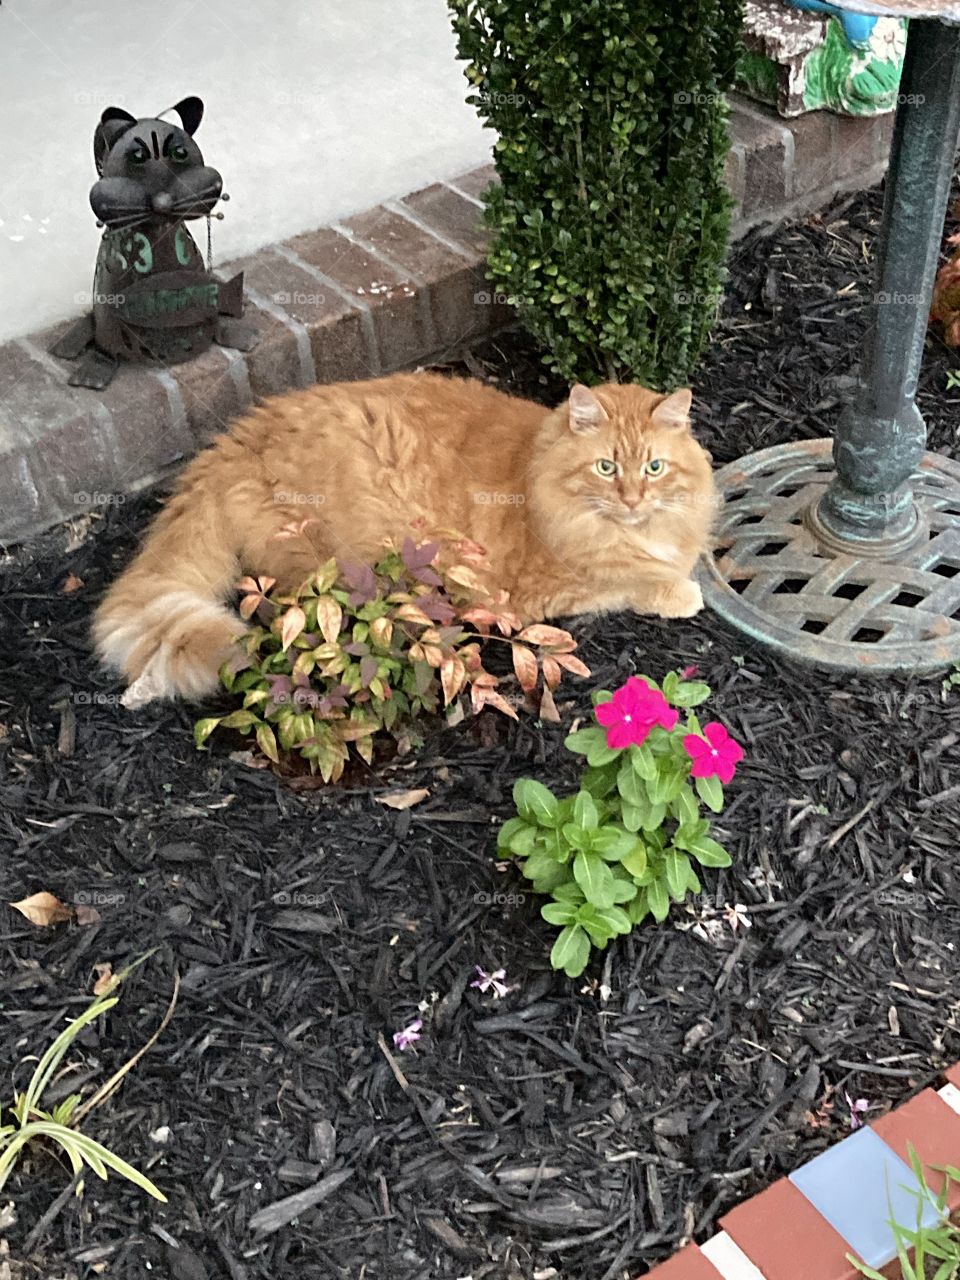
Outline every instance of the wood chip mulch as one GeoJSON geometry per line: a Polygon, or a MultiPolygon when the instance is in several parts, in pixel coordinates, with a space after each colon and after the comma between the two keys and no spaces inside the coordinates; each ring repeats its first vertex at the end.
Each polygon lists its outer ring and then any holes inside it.
{"type": "MultiPolygon", "coordinates": [[[[497,871],[491,853],[517,775],[572,788],[579,765],[561,746],[573,718],[589,714],[587,681],[561,690],[562,727],[494,718],[433,733],[417,756],[395,759],[343,788],[301,792],[231,756],[229,743],[198,756],[182,706],[126,713],[87,652],[89,609],[131,551],[156,502],[147,496],[21,550],[4,564],[0,610],[0,890],[6,902],[42,890],[95,909],[98,920],[39,928],[0,906],[0,1094],[24,1083],[33,1056],[88,1002],[97,963],[119,968],[153,946],[158,950],[126,983],[118,1007],[83,1035],[47,1100],[92,1090],[137,1051],[160,1024],[179,973],[181,990],[171,1023],[110,1100],[86,1117],[84,1131],[149,1173],[170,1199],[160,1206],[122,1180],[88,1177],[83,1199],[60,1194],[70,1175],[47,1151],[28,1159],[0,1197],[0,1225],[17,1276],[50,1279],[160,1275],[180,1280],[454,1280],[623,1280],[711,1230],[718,1215],[850,1131],[845,1093],[881,1112],[960,1056],[959,690],[944,698],[939,678],[851,679],[786,666],[710,617],[670,624],[615,615],[576,628],[596,686],[696,663],[716,692],[709,708],[748,749],[722,821],[735,866],[707,874],[704,899],[611,948],[577,983],[551,973],[546,959],[553,934],[515,870],[497,871]],[[499,1002],[471,987],[476,965],[505,971],[514,990],[499,1002]],[[377,794],[423,786],[430,797],[404,812],[376,803],[377,794]],[[394,1050],[392,1038],[423,1006],[424,1034],[414,1049],[394,1050]]],[[[734,248],[729,301],[697,387],[697,416],[718,463],[778,441],[829,433],[859,355],[880,203],[875,193],[734,248]]],[[[530,394],[557,395],[526,342],[510,334],[469,355],[470,367],[530,394]]],[[[959,392],[944,389],[955,356],[932,343],[920,398],[936,448],[956,451],[959,392]]]]}

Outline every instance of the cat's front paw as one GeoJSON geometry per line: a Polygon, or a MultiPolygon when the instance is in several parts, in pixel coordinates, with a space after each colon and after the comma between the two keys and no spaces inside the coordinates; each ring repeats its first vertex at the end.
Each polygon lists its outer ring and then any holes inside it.
{"type": "Polygon", "coordinates": [[[656,611],[662,618],[685,618],[695,616],[703,607],[703,598],[699,584],[691,580],[683,580],[670,586],[659,593],[655,603],[656,611]]]}

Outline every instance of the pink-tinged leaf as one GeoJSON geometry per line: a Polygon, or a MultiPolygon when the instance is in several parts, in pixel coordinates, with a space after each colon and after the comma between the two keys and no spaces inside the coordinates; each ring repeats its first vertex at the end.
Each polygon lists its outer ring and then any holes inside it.
{"type": "Polygon", "coordinates": [[[562,669],[555,659],[549,655],[544,655],[542,659],[542,668],[546,687],[550,690],[557,688],[562,678],[562,669]]]}
{"type": "Polygon", "coordinates": [[[362,658],[360,664],[360,672],[361,682],[364,688],[370,687],[377,675],[379,668],[379,661],[374,657],[369,655],[362,658]]]}
{"type": "Polygon", "coordinates": [[[487,556],[487,549],[482,545],[468,538],[459,538],[456,544],[456,550],[463,561],[469,564],[485,565],[487,556]]]}
{"type": "Polygon", "coordinates": [[[531,650],[520,644],[514,642],[511,646],[514,669],[521,687],[528,692],[536,687],[538,680],[538,665],[537,660],[531,650]]]}
{"type": "Polygon", "coordinates": [[[283,649],[288,648],[292,643],[304,630],[306,626],[306,617],[304,611],[296,604],[287,609],[282,619],[281,636],[281,642],[283,649]]]}
{"type": "Polygon", "coordinates": [[[475,713],[487,706],[494,707],[515,720],[519,719],[515,710],[506,700],[503,696],[494,690],[474,684],[471,689],[471,699],[475,713]]]}
{"type": "Polygon", "coordinates": [[[435,668],[440,668],[444,660],[444,655],[442,649],[436,645],[423,645],[423,650],[424,660],[431,666],[435,668]]]}
{"type": "Polygon", "coordinates": [[[324,638],[329,643],[335,643],[342,627],[343,615],[341,605],[330,595],[323,595],[317,601],[317,623],[324,638]]]}
{"type": "Polygon", "coordinates": [[[271,727],[265,724],[260,724],[256,730],[256,740],[262,752],[274,763],[280,763],[275,735],[271,727]]]}
{"type": "Polygon", "coordinates": [[[254,592],[262,594],[266,594],[276,583],[276,579],[269,577],[261,577],[255,578],[247,576],[241,579],[238,585],[238,590],[245,592],[254,592]]]}
{"type": "Polygon", "coordinates": [[[239,612],[241,617],[244,621],[248,621],[254,614],[264,599],[259,595],[250,594],[244,597],[241,601],[239,607],[239,612]]]}
{"type": "Polygon", "coordinates": [[[544,721],[555,723],[560,723],[560,717],[552,694],[548,686],[543,691],[540,703],[539,712],[539,718],[544,721]]]}
{"type": "Polygon", "coordinates": [[[534,624],[523,629],[516,638],[537,645],[546,645],[557,648],[561,652],[569,651],[576,647],[576,643],[570,633],[559,628],[543,624],[534,624]]]}
{"type": "Polygon", "coordinates": [[[440,669],[441,681],[444,697],[444,705],[448,706],[461,691],[467,679],[467,674],[463,663],[458,657],[448,657],[443,662],[440,669]]]}
{"type": "Polygon", "coordinates": [[[490,625],[497,623],[497,615],[481,605],[466,610],[460,615],[463,621],[474,626],[484,635],[488,634],[490,625]]]}
{"type": "Polygon", "coordinates": [[[432,623],[431,618],[419,608],[410,602],[399,606],[394,612],[393,618],[410,622],[429,627],[432,623]]]}
{"type": "Polygon", "coordinates": [[[377,645],[382,648],[389,648],[392,639],[393,629],[393,625],[389,618],[385,617],[381,617],[370,623],[370,633],[372,638],[377,645]]]}
{"type": "Polygon", "coordinates": [[[375,797],[378,803],[396,810],[406,810],[421,802],[429,796],[429,789],[423,788],[418,788],[375,797]]]}
{"type": "Polygon", "coordinates": [[[582,677],[589,677],[591,673],[590,669],[578,658],[568,653],[557,653],[552,656],[557,663],[562,667],[571,672],[582,677]]]}
{"type": "Polygon", "coordinates": [[[448,568],[445,572],[446,579],[464,587],[468,590],[485,593],[484,585],[477,574],[469,567],[463,564],[459,564],[448,568]]]}

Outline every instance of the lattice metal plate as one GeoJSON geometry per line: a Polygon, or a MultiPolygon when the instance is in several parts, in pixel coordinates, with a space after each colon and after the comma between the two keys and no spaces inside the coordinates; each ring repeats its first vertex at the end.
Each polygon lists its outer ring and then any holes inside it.
{"type": "Polygon", "coordinates": [[[960,661],[960,464],[936,454],[925,454],[912,481],[926,530],[924,542],[895,561],[828,553],[818,544],[805,519],[806,512],[822,495],[833,475],[830,439],[801,442],[760,451],[721,469],[716,478],[723,501],[714,548],[702,578],[706,605],[740,629],[794,658],[827,668],[880,673],[902,670],[935,671],[960,661]]]}

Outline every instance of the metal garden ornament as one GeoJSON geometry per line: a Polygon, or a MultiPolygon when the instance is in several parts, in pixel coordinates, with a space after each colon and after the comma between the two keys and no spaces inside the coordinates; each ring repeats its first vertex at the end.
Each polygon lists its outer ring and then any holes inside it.
{"type": "Polygon", "coordinates": [[[203,102],[190,96],[168,110],[179,116],[179,125],[160,118],[137,118],[116,105],[105,110],[94,133],[94,158],[99,178],[90,191],[90,203],[104,231],[95,269],[92,310],[52,347],[53,354],[79,362],[69,384],[101,389],[109,384],[120,361],[173,365],[202,353],[214,342],[248,351],[256,343],[256,330],[239,322],[243,308],[243,274],[223,282],[211,272],[209,222],[219,201],[226,200],[221,173],[206,164],[194,137],[203,115],[203,102]],[[207,262],[188,230],[188,221],[207,218],[207,262]]]}

